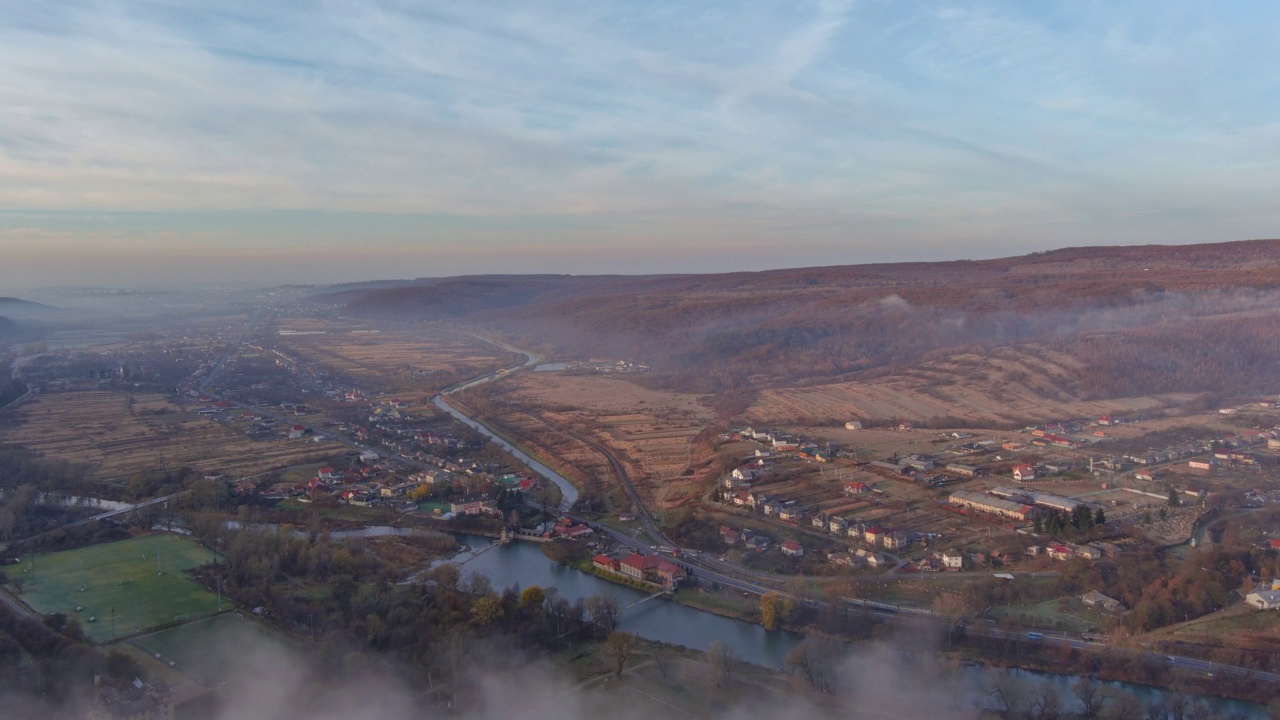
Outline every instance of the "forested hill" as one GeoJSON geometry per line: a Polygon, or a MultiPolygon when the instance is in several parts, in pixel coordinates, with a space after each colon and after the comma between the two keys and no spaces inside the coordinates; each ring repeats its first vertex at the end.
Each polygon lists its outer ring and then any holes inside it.
{"type": "Polygon", "coordinates": [[[1242,380],[1257,386],[1259,373],[1276,374],[1280,348],[1280,239],[1200,245],[1072,248],[994,260],[825,267],[706,275],[654,276],[482,276],[419,281],[409,286],[347,294],[348,312],[353,316],[453,321],[494,329],[521,340],[548,343],[574,356],[628,358],[653,364],[657,379],[674,386],[712,391],[747,383],[759,386],[860,377],[910,365],[935,353],[1048,340],[1065,353],[1080,353],[1081,363],[1093,369],[1124,361],[1156,389],[1213,389],[1242,380]]]}

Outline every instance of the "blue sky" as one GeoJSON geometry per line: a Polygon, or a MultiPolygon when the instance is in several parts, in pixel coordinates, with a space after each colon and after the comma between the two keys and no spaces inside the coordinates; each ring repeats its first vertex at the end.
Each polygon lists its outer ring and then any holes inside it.
{"type": "Polygon", "coordinates": [[[228,280],[332,281],[487,272],[702,272],[900,260],[992,257],[1070,245],[1207,242],[1276,236],[1280,212],[1280,5],[1262,2],[667,2],[283,2],[0,2],[0,285],[12,287],[83,282],[110,284],[228,280]]]}

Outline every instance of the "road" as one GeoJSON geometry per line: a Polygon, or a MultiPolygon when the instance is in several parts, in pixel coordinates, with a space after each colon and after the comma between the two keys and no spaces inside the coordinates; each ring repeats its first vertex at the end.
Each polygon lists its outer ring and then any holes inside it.
{"type": "MultiPolygon", "coordinates": [[[[635,507],[637,518],[650,536],[671,550],[664,555],[701,579],[755,594],[774,592],[817,608],[823,604],[810,599],[792,596],[771,584],[779,578],[759,574],[709,556],[684,554],[653,522],[624,468],[607,448],[568,429],[556,426],[560,430],[600,452],[609,460],[635,507]]],[[[512,352],[524,355],[526,359],[521,363],[453,385],[432,398],[434,404],[487,436],[552,480],[559,477],[564,491],[560,514],[606,534],[620,544],[642,553],[657,552],[656,548],[627,533],[572,514],[568,511],[577,497],[577,490],[563,478],[518,450],[484,426],[447,403],[447,395],[500,378],[538,363],[541,358],[536,354],[482,336],[467,334],[512,352]]],[[[1078,649],[1090,649],[1137,654],[1147,659],[1198,672],[1230,672],[1267,682],[1280,682],[1280,674],[1223,665],[1197,659],[1118,647],[1105,643],[1045,632],[1036,634],[1038,642],[1063,645],[1078,649]]],[[[906,616],[934,616],[932,611],[856,599],[844,598],[843,602],[887,618],[901,619],[906,616]]],[[[1030,639],[1026,632],[1006,630],[986,624],[970,624],[965,628],[968,633],[1006,639],[1030,639]]],[[[390,458],[388,454],[313,427],[315,434],[390,458]]],[[[206,386],[243,340],[251,325],[213,368],[202,386],[206,386]]],[[[425,468],[432,466],[395,456],[395,461],[425,468]]],[[[106,516],[130,511],[126,509],[102,514],[106,516]]],[[[147,502],[166,502],[167,497],[147,502]]],[[[289,421],[282,414],[278,419],[289,421]]]]}

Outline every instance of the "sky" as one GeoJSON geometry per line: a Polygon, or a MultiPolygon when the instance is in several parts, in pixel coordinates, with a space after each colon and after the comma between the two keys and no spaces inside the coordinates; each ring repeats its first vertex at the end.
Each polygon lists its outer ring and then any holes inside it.
{"type": "Polygon", "coordinates": [[[48,285],[164,285],[194,282],[331,282],[497,272],[629,273],[726,271],[871,262],[1008,256],[1063,246],[1211,242],[1280,236],[1280,4],[1265,2],[1114,2],[740,1],[485,0],[481,2],[219,2],[103,2],[0,0],[0,291],[48,285]]]}

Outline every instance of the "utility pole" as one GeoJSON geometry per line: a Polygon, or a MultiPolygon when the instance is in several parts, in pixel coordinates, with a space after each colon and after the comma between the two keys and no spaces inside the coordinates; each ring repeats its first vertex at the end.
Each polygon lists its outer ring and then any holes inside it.
{"type": "Polygon", "coordinates": [[[114,641],[116,637],[115,612],[113,604],[110,608],[110,613],[112,633],[112,640],[114,641]]]}
{"type": "Polygon", "coordinates": [[[134,599],[135,631],[136,632],[140,631],[139,612],[138,599],[138,595],[135,591],[134,599]]]}

